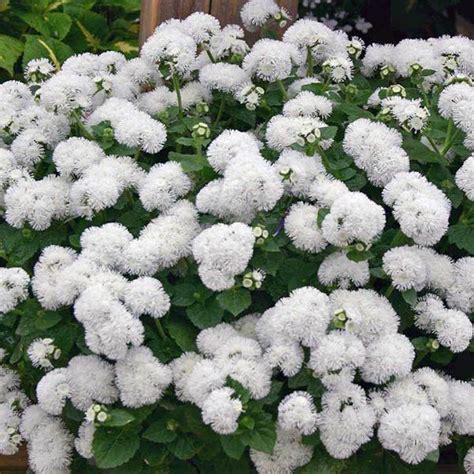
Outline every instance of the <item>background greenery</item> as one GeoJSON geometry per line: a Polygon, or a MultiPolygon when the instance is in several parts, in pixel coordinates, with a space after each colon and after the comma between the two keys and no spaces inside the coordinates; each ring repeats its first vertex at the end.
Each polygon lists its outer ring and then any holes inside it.
{"type": "Polygon", "coordinates": [[[61,63],[72,54],[86,52],[98,53],[109,50],[117,50],[128,56],[136,55],[138,48],[138,40],[140,0],[0,0],[0,81],[8,80],[12,77],[20,77],[22,69],[32,58],[48,57],[55,63],[61,63]]]}

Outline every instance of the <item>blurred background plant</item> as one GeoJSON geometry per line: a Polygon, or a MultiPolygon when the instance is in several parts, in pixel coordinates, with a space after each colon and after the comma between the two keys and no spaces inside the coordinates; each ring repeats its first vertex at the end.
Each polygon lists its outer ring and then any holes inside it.
{"type": "Polygon", "coordinates": [[[110,50],[120,51],[127,56],[134,56],[138,50],[138,40],[140,0],[0,0],[0,82],[15,77],[19,77],[23,66],[32,59],[46,56],[57,66],[71,55],[88,51],[94,53],[110,50]]]}
{"type": "Polygon", "coordinates": [[[405,38],[419,38],[438,37],[446,34],[453,35],[461,33],[473,37],[473,31],[469,24],[474,22],[473,0],[300,0],[299,17],[313,17],[323,22],[333,29],[341,29],[352,35],[356,35],[370,42],[397,42],[405,38]],[[460,21],[468,25],[467,30],[458,28],[460,21]]]}

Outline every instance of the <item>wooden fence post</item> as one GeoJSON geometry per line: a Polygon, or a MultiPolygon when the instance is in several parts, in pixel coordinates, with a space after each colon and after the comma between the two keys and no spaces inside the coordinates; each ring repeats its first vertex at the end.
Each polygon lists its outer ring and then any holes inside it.
{"type": "MultiPolygon", "coordinates": [[[[241,24],[240,17],[240,10],[242,6],[248,0],[142,0],[140,23],[140,45],[142,45],[153,32],[158,24],[171,18],[183,18],[196,11],[201,11],[212,14],[219,19],[222,25],[232,23],[241,24]]],[[[298,0],[276,0],[278,4],[287,9],[291,17],[295,19],[297,14],[298,0]]]]}

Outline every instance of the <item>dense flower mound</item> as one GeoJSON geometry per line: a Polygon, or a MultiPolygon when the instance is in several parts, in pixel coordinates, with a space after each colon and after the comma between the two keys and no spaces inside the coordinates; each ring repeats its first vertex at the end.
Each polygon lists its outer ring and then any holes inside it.
{"type": "Polygon", "coordinates": [[[257,472],[261,474],[434,471],[438,456],[455,444],[467,472],[473,472],[474,388],[469,380],[474,296],[474,42],[462,37],[402,41],[397,45],[364,45],[362,41],[307,18],[291,24],[279,40],[265,37],[291,20],[273,0],[250,0],[241,11],[244,26],[263,35],[252,47],[246,43],[243,29],[235,24],[221,27],[217,19],[202,13],[161,24],[144,45],[140,57],[130,60],[115,52],[72,56],[58,72],[46,58],[29,62],[24,82],[9,81],[0,85],[0,207],[4,221],[0,225],[0,454],[14,454],[25,442],[32,472],[42,474],[101,472],[186,473],[257,472]]]}

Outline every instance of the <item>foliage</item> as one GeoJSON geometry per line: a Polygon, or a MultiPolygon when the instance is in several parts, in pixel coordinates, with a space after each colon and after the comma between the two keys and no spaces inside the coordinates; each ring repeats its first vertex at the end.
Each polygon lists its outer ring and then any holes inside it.
{"type": "MultiPolygon", "coordinates": [[[[322,162],[327,172],[355,192],[360,191],[385,210],[387,225],[371,245],[330,245],[318,252],[307,252],[292,241],[283,228],[290,209],[297,199],[288,192],[269,209],[259,211],[249,225],[267,231],[266,236],[256,243],[246,269],[236,275],[235,284],[221,291],[214,291],[204,284],[197,260],[190,252],[171,266],[163,265],[151,276],[162,284],[172,306],[162,318],[142,317],[145,344],[161,364],[168,364],[186,352],[197,351],[196,338],[200,331],[222,323],[236,323],[244,314],[263,313],[296,289],[309,286],[329,295],[338,284],[323,284],[317,272],[323,260],[342,248],[351,262],[368,262],[371,277],[365,286],[386,295],[400,318],[400,331],[410,339],[417,353],[413,368],[430,367],[467,380],[469,373],[454,374],[452,369],[461,356],[440,345],[414,324],[414,304],[428,291],[395,289],[383,268],[383,255],[389,250],[414,241],[402,233],[390,207],[383,201],[381,188],[375,186],[342,146],[347,127],[359,118],[368,118],[401,133],[412,171],[418,171],[447,195],[452,206],[448,231],[433,248],[454,260],[474,255],[474,205],[456,185],[455,174],[470,154],[464,143],[465,133],[450,119],[441,117],[437,105],[445,83],[435,83],[426,94],[423,82],[433,71],[396,78],[393,73],[365,77],[359,55],[355,55],[353,77],[344,81],[334,80],[325,68],[309,59],[303,65],[308,78],[319,78],[303,86],[303,91],[331,100],[333,109],[321,128],[319,139],[332,143],[326,150],[312,140],[292,143],[290,148],[322,162]],[[368,106],[368,100],[376,90],[379,99],[396,85],[401,86],[409,99],[419,99],[428,112],[425,125],[415,130],[377,106],[368,106]],[[265,277],[260,286],[252,278],[258,269],[265,277]]],[[[278,405],[284,397],[298,389],[310,393],[319,411],[325,387],[309,368],[309,349],[305,348],[305,365],[290,378],[275,369],[270,392],[263,399],[252,399],[249,389],[230,377],[226,382],[244,408],[234,432],[220,435],[203,422],[202,412],[195,404],[182,402],[170,384],[156,402],[135,409],[119,401],[106,405],[107,420],[94,419],[95,429],[92,443],[93,463],[73,454],[72,472],[189,474],[248,473],[255,472],[249,456],[250,449],[271,454],[277,441],[278,405]]],[[[166,141],[157,153],[144,151],[145,146],[120,140],[113,122],[106,120],[90,125],[90,111],[75,107],[65,112],[71,131],[68,137],[82,137],[97,143],[108,157],[128,156],[145,176],[155,164],[178,162],[194,186],[184,197],[193,204],[199,191],[219,176],[209,159],[209,144],[225,130],[252,132],[261,140],[261,155],[273,164],[280,155],[264,138],[269,121],[280,114],[288,98],[288,91],[303,69],[294,67],[287,78],[270,82],[254,77],[254,84],[264,90],[256,107],[246,107],[230,93],[212,90],[204,104],[201,99],[188,108],[182,106],[180,94],[195,71],[182,78],[170,66],[162,67],[160,80],[141,83],[140,95],[160,84],[173,94],[173,103],[153,115],[154,125],[158,120],[166,127],[166,141]]],[[[84,1],[80,5],[45,1],[28,3],[32,10],[20,11],[12,1],[8,11],[26,42],[8,39],[12,56],[3,68],[13,74],[17,60],[23,53],[23,64],[44,54],[41,48],[45,42],[52,62],[62,61],[74,52],[90,48],[97,53],[114,45],[120,51],[120,32],[130,31],[131,24],[118,18],[124,11],[132,17],[136,11],[134,2],[84,1]],[[103,12],[112,7],[112,29],[107,32],[105,19],[91,7],[103,12]],[[30,15],[32,11],[44,13],[44,17],[30,15]]],[[[33,365],[27,349],[38,338],[52,338],[61,355],[53,363],[55,368],[66,367],[73,356],[92,354],[91,343],[70,304],[53,310],[44,309],[32,290],[24,300],[0,317],[0,336],[6,364],[20,374],[22,388],[33,403],[38,401],[37,385],[46,373],[33,365]]],[[[73,215],[55,220],[50,227],[38,231],[28,224],[0,224],[0,261],[5,268],[22,267],[31,277],[42,252],[52,244],[83,251],[85,231],[109,223],[121,223],[136,239],[144,227],[163,213],[157,209],[147,210],[136,187],[130,186],[111,204],[89,218],[73,215]]],[[[416,466],[405,463],[392,451],[384,450],[375,436],[348,459],[331,458],[318,433],[302,436],[302,444],[313,449],[311,460],[294,472],[301,474],[320,473],[435,473],[439,452],[432,452],[416,466]]],[[[29,168],[36,181],[57,173],[53,147],[42,146],[43,157],[29,168]]],[[[59,417],[75,436],[85,413],[67,402],[59,417]]],[[[221,221],[213,214],[200,212],[199,219],[203,230],[221,221]]],[[[322,227],[331,210],[323,206],[313,220],[314,228],[322,227]]],[[[96,106],[110,97],[100,88],[93,93],[96,106]]],[[[13,142],[15,131],[2,130],[5,149],[13,142]]],[[[464,454],[470,439],[459,436],[453,441],[464,454]]],[[[232,61],[240,64],[243,56],[234,55],[232,61]]],[[[372,385],[357,379],[365,389],[372,385]]]]}
{"type": "Polygon", "coordinates": [[[71,55],[88,51],[94,53],[110,50],[120,51],[128,56],[136,55],[138,48],[138,36],[140,0],[84,0],[78,1],[34,0],[1,0],[0,5],[0,81],[21,73],[22,69],[31,59],[47,57],[55,64],[60,64],[71,55]]]}

